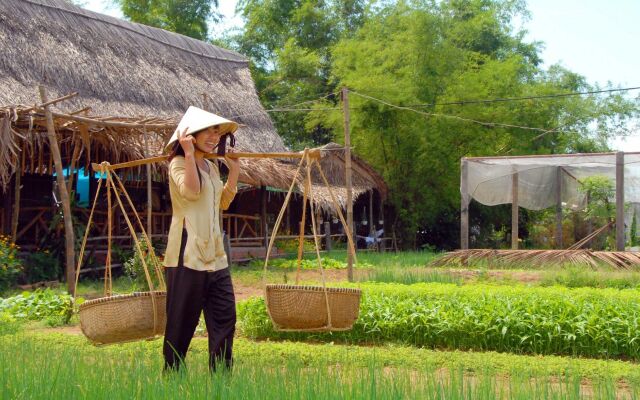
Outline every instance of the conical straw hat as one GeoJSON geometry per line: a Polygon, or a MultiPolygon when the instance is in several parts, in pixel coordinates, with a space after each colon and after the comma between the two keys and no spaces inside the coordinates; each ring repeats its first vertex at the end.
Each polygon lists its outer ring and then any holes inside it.
{"type": "Polygon", "coordinates": [[[193,106],[190,106],[180,121],[176,130],[165,146],[164,151],[168,152],[174,143],[179,139],[179,134],[188,126],[187,135],[191,135],[197,132],[213,126],[220,126],[222,135],[229,133],[234,133],[238,127],[237,123],[226,119],[222,117],[193,106]]]}

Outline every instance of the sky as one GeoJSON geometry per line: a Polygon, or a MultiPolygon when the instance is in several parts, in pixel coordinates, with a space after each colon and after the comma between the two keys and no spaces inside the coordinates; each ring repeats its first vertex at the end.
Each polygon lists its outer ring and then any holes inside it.
{"type": "MultiPolygon", "coordinates": [[[[531,15],[528,20],[517,22],[517,27],[528,30],[526,41],[544,41],[542,56],[545,66],[559,63],[565,67],[586,77],[589,83],[603,86],[610,82],[615,86],[626,87],[640,86],[640,54],[637,43],[640,34],[640,0],[528,0],[527,4],[531,15]]],[[[223,20],[221,24],[213,28],[212,34],[216,35],[232,27],[241,26],[242,20],[234,14],[237,0],[219,0],[223,20]]],[[[111,0],[84,0],[85,8],[117,17],[122,18],[120,11],[111,5],[111,0]]],[[[616,139],[610,143],[614,149],[629,151],[640,151],[640,127],[632,136],[625,139],[616,139]]],[[[640,96],[640,90],[628,92],[630,96],[640,96]]]]}

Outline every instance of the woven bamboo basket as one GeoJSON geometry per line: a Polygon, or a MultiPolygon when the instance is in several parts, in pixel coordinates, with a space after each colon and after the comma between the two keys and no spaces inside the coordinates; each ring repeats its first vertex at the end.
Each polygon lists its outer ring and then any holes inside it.
{"type": "Polygon", "coordinates": [[[153,339],[164,334],[166,322],[166,292],[150,292],[137,292],[132,294],[107,297],[86,301],[79,306],[79,315],[82,332],[93,344],[102,345],[127,342],[148,339],[153,339]]]}
{"type": "Polygon", "coordinates": [[[352,288],[324,288],[320,286],[301,286],[281,284],[267,284],[266,289],[266,300],[268,312],[274,324],[274,328],[278,331],[342,331],[351,329],[358,317],[361,294],[361,290],[352,288]],[[327,297],[328,295],[329,313],[327,309],[327,297]]]}

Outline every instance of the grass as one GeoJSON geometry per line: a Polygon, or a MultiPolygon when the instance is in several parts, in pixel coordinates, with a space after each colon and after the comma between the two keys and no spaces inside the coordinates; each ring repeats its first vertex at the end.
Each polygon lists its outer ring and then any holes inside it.
{"type": "Polygon", "coordinates": [[[361,282],[399,283],[403,284],[428,283],[426,282],[447,283],[461,285],[468,281],[459,274],[451,270],[444,271],[422,268],[402,268],[385,267],[378,268],[362,273],[356,275],[356,281],[361,282]]]}
{"type": "MultiPolygon", "coordinates": [[[[356,268],[359,264],[368,265],[378,268],[405,267],[420,267],[424,266],[440,255],[437,253],[426,251],[413,251],[385,252],[362,251],[357,253],[357,261],[356,268]]],[[[326,257],[333,258],[339,260],[346,260],[347,255],[346,250],[335,250],[325,254],[326,257]]]]}
{"type": "Polygon", "coordinates": [[[617,361],[581,360],[558,357],[533,357],[486,353],[441,352],[397,346],[373,348],[324,344],[254,342],[240,338],[235,345],[236,363],[232,374],[218,373],[210,376],[206,369],[206,339],[194,340],[184,373],[162,377],[161,341],[143,342],[99,348],[93,347],[81,336],[29,332],[0,337],[0,398],[64,398],[85,399],[186,398],[335,399],[393,398],[398,399],[495,399],[499,398],[578,399],[586,393],[598,398],[612,398],[616,396],[637,397],[640,374],[636,364],[617,361]]]}
{"type": "Polygon", "coordinates": [[[516,285],[523,284],[529,286],[562,286],[570,288],[578,288],[582,287],[626,289],[640,288],[640,271],[586,270],[573,267],[565,269],[553,269],[537,271],[513,270],[463,269],[427,268],[399,268],[376,268],[356,275],[358,281],[363,282],[368,281],[409,284],[425,282],[431,282],[463,284],[488,283],[502,285],[516,285]]]}

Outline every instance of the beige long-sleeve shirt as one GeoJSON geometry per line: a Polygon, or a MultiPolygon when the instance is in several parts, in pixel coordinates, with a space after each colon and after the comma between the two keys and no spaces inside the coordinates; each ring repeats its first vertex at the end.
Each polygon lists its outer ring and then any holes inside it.
{"type": "Polygon", "coordinates": [[[218,168],[214,163],[205,160],[209,166],[209,173],[200,169],[201,186],[199,192],[194,192],[185,185],[185,157],[177,156],[169,163],[169,186],[173,212],[164,261],[165,267],[177,267],[179,259],[183,225],[187,232],[187,239],[183,257],[183,265],[194,270],[209,271],[221,270],[229,266],[224,248],[219,220],[219,209],[227,210],[237,191],[237,187],[230,187],[221,181],[218,168]]]}

